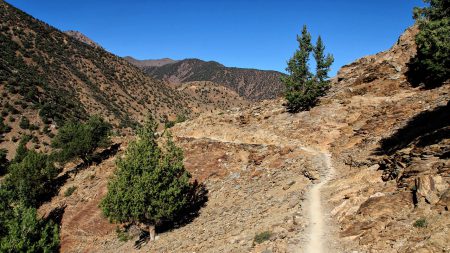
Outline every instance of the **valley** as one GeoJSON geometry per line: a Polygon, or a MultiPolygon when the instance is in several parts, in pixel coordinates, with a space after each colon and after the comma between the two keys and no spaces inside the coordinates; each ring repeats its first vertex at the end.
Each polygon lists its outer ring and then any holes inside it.
{"type": "MultiPolygon", "coordinates": [[[[226,67],[218,62],[195,59],[174,60],[167,58],[156,60],[138,60],[130,56],[122,58],[106,51],[103,47],[77,31],[62,32],[0,0],[0,97],[2,124],[0,148],[6,149],[7,164],[16,162],[20,147],[46,154],[52,159],[56,149],[52,141],[66,122],[84,122],[92,115],[99,115],[111,124],[110,140],[103,145],[95,148],[91,159],[74,158],[68,161],[46,160],[45,167],[50,163],[58,169],[54,179],[43,178],[54,187],[52,194],[36,207],[38,219],[55,222],[59,238],[59,252],[162,252],[233,253],[241,252],[264,253],[369,253],[450,252],[449,234],[450,230],[450,79],[435,86],[413,85],[408,74],[412,60],[418,52],[416,37],[419,32],[418,24],[407,28],[392,47],[380,53],[363,57],[341,68],[335,77],[329,78],[330,86],[311,108],[293,113],[282,96],[286,91],[282,79],[286,74],[274,71],[226,67]],[[195,185],[193,197],[199,204],[184,210],[182,221],[163,220],[156,224],[156,237],[154,241],[139,222],[116,222],[100,207],[119,168],[129,168],[124,160],[147,129],[141,128],[149,113],[154,117],[156,130],[149,135],[162,150],[143,150],[157,154],[168,152],[169,156],[158,156],[156,163],[166,170],[178,157],[183,159],[173,167],[186,169],[192,177],[185,180],[195,185]],[[170,146],[163,146],[161,138],[169,133],[179,150],[170,152],[170,146]]],[[[22,205],[6,202],[0,206],[0,217],[7,217],[4,210],[22,205]]],[[[0,237],[13,225],[0,223],[0,237]]],[[[9,172],[0,175],[0,187],[8,178],[9,172]]],[[[124,185],[129,188],[135,174],[131,173],[124,185]]],[[[154,183],[159,186],[165,179],[154,183]]]]}

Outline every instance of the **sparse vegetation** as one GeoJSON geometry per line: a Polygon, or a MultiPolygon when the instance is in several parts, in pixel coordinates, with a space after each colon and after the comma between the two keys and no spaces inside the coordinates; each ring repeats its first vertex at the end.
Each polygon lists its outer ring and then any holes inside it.
{"type": "Polygon", "coordinates": [[[117,239],[118,237],[119,241],[124,242],[125,242],[131,239],[131,236],[127,233],[126,229],[121,229],[118,225],[116,228],[117,239]]]}
{"type": "Polygon", "coordinates": [[[1,119],[0,117],[0,134],[7,133],[11,131],[11,127],[5,124],[2,117],[1,119]]]}
{"type": "Polygon", "coordinates": [[[257,244],[259,244],[265,241],[269,240],[272,234],[270,231],[265,231],[260,233],[259,233],[255,235],[254,239],[254,243],[257,244]]]}
{"type": "Polygon", "coordinates": [[[419,28],[419,32],[416,36],[415,40],[417,45],[417,55],[411,61],[409,65],[408,77],[410,82],[417,85],[422,83],[429,88],[440,86],[442,83],[450,78],[450,9],[448,0],[423,0],[430,5],[425,8],[414,8],[414,17],[417,21],[419,28]]]}
{"type": "MultiPolygon", "coordinates": [[[[279,78],[284,74],[274,71],[265,71],[261,70],[226,67],[217,62],[211,61],[206,62],[198,59],[186,59],[174,63],[156,67],[155,66],[143,67],[143,70],[149,75],[159,80],[172,76],[180,76],[180,72],[185,71],[186,65],[190,70],[191,75],[183,75],[182,82],[184,83],[198,81],[209,81],[223,85],[238,93],[241,96],[247,99],[254,100],[268,99],[277,97],[282,91],[283,86],[279,78]],[[248,88],[243,89],[244,86],[248,88]]],[[[205,94],[201,94],[201,99],[205,99],[205,94]]],[[[224,99],[225,103],[228,100],[224,99]]]]}
{"type": "Polygon", "coordinates": [[[414,227],[418,228],[422,228],[427,227],[428,224],[426,219],[425,218],[421,218],[417,220],[416,220],[413,225],[414,227]]]}
{"type": "Polygon", "coordinates": [[[30,127],[30,123],[28,119],[29,118],[27,118],[23,116],[22,116],[19,123],[20,128],[25,129],[29,129],[30,127]]]}
{"type": "Polygon", "coordinates": [[[180,123],[181,123],[187,120],[187,117],[183,114],[179,115],[177,115],[176,119],[173,121],[168,120],[167,118],[163,119],[163,120],[165,127],[166,128],[170,128],[174,126],[175,124],[180,123]]]}
{"type": "Polygon", "coordinates": [[[288,66],[286,69],[290,75],[281,78],[286,87],[285,98],[287,101],[287,109],[291,112],[297,112],[301,110],[307,110],[315,105],[319,97],[324,95],[329,86],[328,74],[330,67],[334,60],[332,54],[325,55],[325,47],[320,36],[319,36],[315,47],[311,43],[311,36],[305,25],[303,27],[301,36],[297,36],[297,40],[299,44],[299,49],[297,49],[293,56],[288,62],[288,66]],[[309,69],[309,59],[312,52],[316,61],[316,73],[314,76],[309,69]]]}
{"type": "Polygon", "coordinates": [[[77,188],[76,186],[71,186],[69,187],[68,187],[64,193],[64,196],[67,197],[71,196],[75,191],[77,188]]]}

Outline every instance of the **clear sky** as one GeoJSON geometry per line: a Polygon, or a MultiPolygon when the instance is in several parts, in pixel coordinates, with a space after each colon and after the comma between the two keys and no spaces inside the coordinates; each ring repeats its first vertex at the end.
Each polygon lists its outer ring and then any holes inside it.
{"type": "Polygon", "coordinates": [[[126,1],[110,0],[81,0],[73,1],[51,0],[6,0],[11,4],[61,30],[78,30],[103,46],[107,50],[120,56],[132,56],[139,59],[154,59],[167,57],[175,59],[194,58],[217,61],[227,66],[243,67],[284,71],[287,61],[292,55],[297,46],[296,37],[303,24],[307,25],[315,41],[319,33],[322,37],[328,52],[332,53],[336,59],[331,72],[333,76],[341,66],[347,64],[360,57],[387,49],[395,43],[401,33],[414,22],[412,18],[412,7],[423,5],[421,0],[315,0],[311,1],[297,0],[186,0],[130,0],[126,1]]]}

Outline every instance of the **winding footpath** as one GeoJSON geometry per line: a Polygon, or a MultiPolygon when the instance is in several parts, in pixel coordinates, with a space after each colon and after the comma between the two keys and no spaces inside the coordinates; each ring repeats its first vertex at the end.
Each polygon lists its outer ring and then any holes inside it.
{"type": "MultiPolygon", "coordinates": [[[[316,165],[321,167],[320,171],[325,175],[322,180],[318,183],[313,185],[309,193],[308,200],[309,233],[308,244],[306,245],[305,252],[310,253],[316,253],[329,252],[329,250],[325,248],[326,242],[325,234],[324,233],[326,225],[325,221],[326,217],[323,212],[322,208],[321,197],[321,188],[330,180],[333,175],[334,171],[331,161],[331,155],[328,153],[316,151],[311,152],[315,153],[318,159],[320,159],[320,164],[316,165]]],[[[307,151],[312,151],[308,149],[307,151]]]]}

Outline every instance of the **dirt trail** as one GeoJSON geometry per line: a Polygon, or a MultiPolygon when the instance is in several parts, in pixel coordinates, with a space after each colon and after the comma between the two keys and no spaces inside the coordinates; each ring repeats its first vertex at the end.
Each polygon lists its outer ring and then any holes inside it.
{"type": "Polygon", "coordinates": [[[324,227],[326,227],[325,216],[322,209],[321,196],[321,190],[322,186],[326,184],[331,178],[334,172],[331,162],[331,156],[329,153],[307,149],[305,150],[316,154],[317,160],[316,164],[321,172],[322,178],[320,182],[313,185],[309,193],[308,198],[308,203],[309,233],[308,243],[306,247],[305,252],[310,253],[315,253],[328,252],[331,250],[326,248],[327,243],[326,238],[324,231],[330,231],[324,227]]]}

